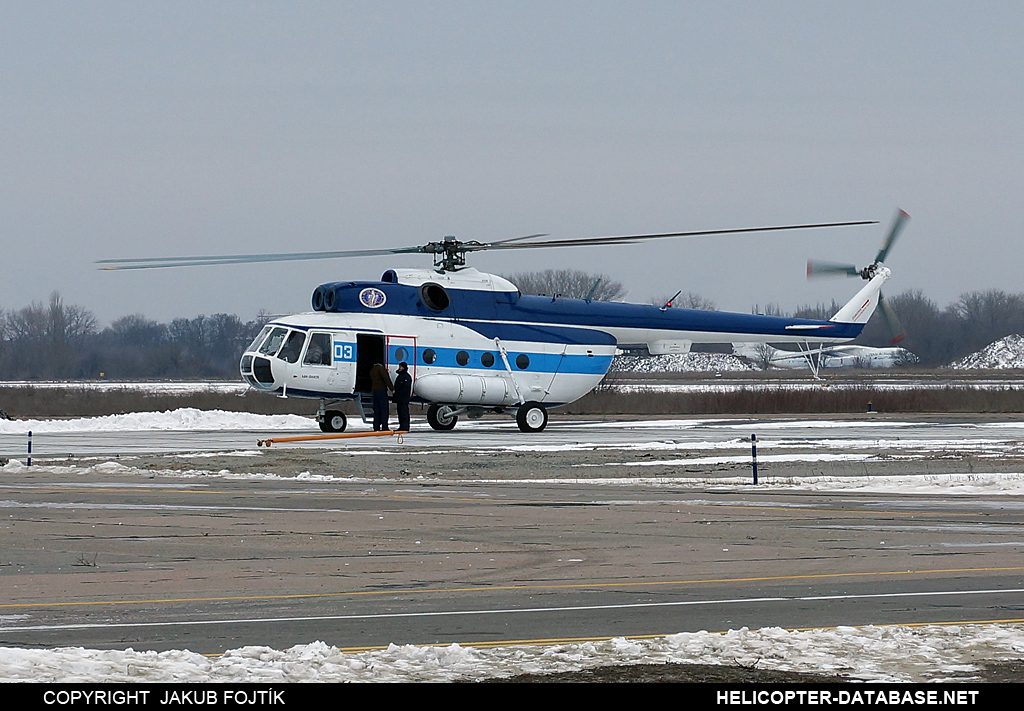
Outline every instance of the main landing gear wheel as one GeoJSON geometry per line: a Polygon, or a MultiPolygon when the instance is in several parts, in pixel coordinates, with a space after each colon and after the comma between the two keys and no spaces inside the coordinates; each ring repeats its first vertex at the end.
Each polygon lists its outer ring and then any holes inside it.
{"type": "Polygon", "coordinates": [[[431,404],[427,411],[427,420],[432,429],[440,431],[445,431],[452,430],[455,426],[458,420],[458,416],[453,413],[453,408],[447,405],[431,404]]]}
{"type": "Polygon", "coordinates": [[[320,430],[326,433],[339,433],[345,431],[347,424],[347,417],[340,411],[327,411],[324,416],[323,420],[319,422],[320,430]]]}
{"type": "Polygon", "coordinates": [[[519,429],[523,432],[537,432],[541,431],[545,428],[548,421],[548,415],[544,406],[536,402],[526,402],[517,409],[516,419],[519,429]]]}

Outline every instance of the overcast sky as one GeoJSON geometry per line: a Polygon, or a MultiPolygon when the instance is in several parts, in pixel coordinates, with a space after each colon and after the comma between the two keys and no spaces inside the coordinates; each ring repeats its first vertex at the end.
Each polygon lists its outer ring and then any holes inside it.
{"type": "Polygon", "coordinates": [[[102,258],[396,247],[452,236],[487,241],[540,232],[558,238],[865,219],[884,224],[811,233],[679,240],[648,245],[481,254],[471,260],[481,270],[503,273],[552,267],[604,272],[626,283],[632,301],[693,290],[734,311],[776,301],[784,308],[851,296],[859,284],[843,281],[805,282],[807,257],[864,263],[872,259],[897,206],[913,217],[888,262],[894,273],[888,294],[919,288],[943,307],[967,290],[1023,291],[1021,238],[1024,233],[1024,4],[1017,2],[557,2],[26,2],[0,1],[0,308],[16,309],[61,290],[66,301],[92,309],[103,323],[134,312],[160,320],[226,311],[250,319],[261,309],[282,313],[306,310],[317,283],[378,277],[389,266],[430,266],[419,256],[132,272],[99,272],[92,262],[102,258]]]}

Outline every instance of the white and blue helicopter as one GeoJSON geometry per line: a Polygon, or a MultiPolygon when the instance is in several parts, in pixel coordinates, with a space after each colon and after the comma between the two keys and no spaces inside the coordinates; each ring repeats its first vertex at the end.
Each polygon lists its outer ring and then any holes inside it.
{"type": "Polygon", "coordinates": [[[320,284],[311,295],[312,311],[269,321],[240,358],[241,376],[256,390],[281,396],[320,399],[317,419],[323,432],[344,432],[347,422],[339,404],[354,399],[365,419],[370,408],[370,370],[375,363],[385,364],[393,374],[401,361],[407,362],[413,381],[413,401],[428,405],[427,421],[434,430],[452,430],[461,416],[477,417],[489,412],[513,414],[521,431],[538,432],[547,426],[549,409],[573,402],[595,388],[604,377],[618,348],[644,346],[653,354],[684,353],[695,343],[791,342],[805,349],[856,339],[879,304],[881,287],[891,274],[882,262],[908,216],[900,211],[875,261],[860,271],[846,265],[821,265],[820,273],[854,273],[869,282],[827,321],[698,310],[522,294],[510,281],[466,266],[466,254],[477,251],[621,244],[664,238],[876,224],[869,221],[541,241],[542,234],[484,243],[450,238],[414,247],[330,252],[103,260],[104,269],[137,269],[421,253],[434,254],[434,269],[388,269],[377,282],[342,281],[320,284]]]}

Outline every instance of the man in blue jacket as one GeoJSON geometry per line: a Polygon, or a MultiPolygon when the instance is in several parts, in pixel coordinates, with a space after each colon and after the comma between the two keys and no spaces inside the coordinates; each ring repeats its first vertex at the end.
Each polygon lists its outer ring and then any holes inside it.
{"type": "Polygon", "coordinates": [[[399,364],[396,376],[394,382],[394,392],[393,399],[395,403],[397,414],[399,420],[398,431],[410,431],[410,423],[409,404],[411,396],[412,386],[412,379],[408,372],[408,366],[406,362],[402,360],[399,364]]]}

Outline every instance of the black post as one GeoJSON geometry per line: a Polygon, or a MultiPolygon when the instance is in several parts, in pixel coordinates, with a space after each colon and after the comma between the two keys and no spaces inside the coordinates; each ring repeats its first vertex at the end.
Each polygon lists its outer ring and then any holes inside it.
{"type": "Polygon", "coordinates": [[[758,484],[757,459],[757,453],[756,434],[751,434],[752,454],[752,462],[753,484],[758,484]]]}
{"type": "Polygon", "coordinates": [[[28,430],[27,459],[27,466],[31,466],[32,462],[32,457],[31,459],[32,451],[32,432],[28,430]]]}

